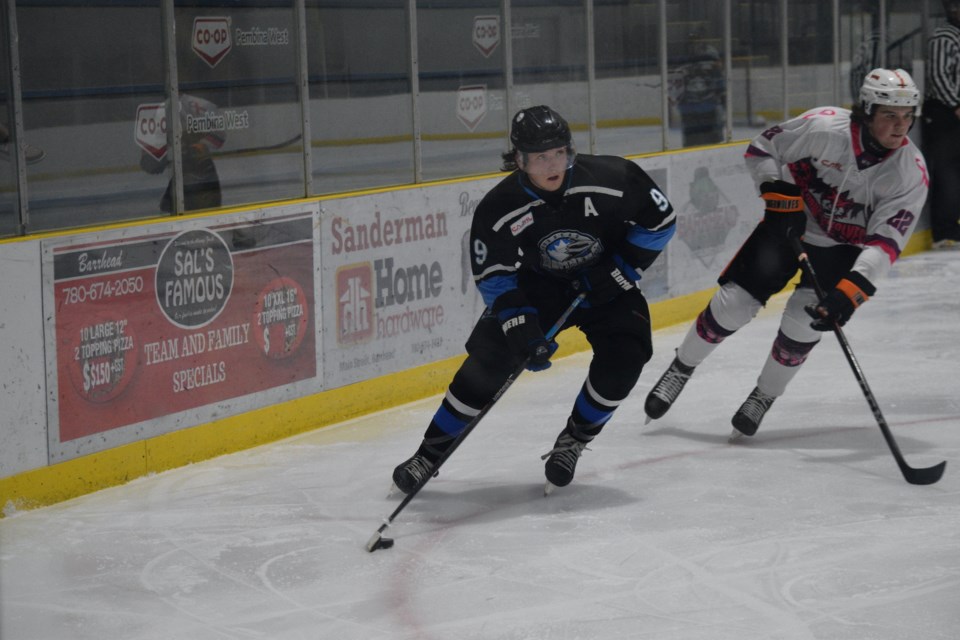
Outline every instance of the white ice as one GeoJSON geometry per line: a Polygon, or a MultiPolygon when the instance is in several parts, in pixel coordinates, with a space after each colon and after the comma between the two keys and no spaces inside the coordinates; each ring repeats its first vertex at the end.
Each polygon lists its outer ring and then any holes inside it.
{"type": "Polygon", "coordinates": [[[644,427],[642,404],[646,393],[672,357],[686,325],[657,332],[655,354],[630,398],[582,458],[574,484],[544,498],[541,454],[549,450],[582,383],[589,355],[565,358],[545,373],[525,374],[386,531],[396,546],[369,554],[363,546],[400,501],[386,498],[392,468],[414,451],[438,401],[437,397],[258,448],[149,477],[70,501],[0,519],[0,636],[5,640],[88,639],[572,640],[576,639],[727,640],[954,640],[960,636],[960,313],[960,252],[930,252],[901,259],[874,299],[856,313],[845,331],[908,463],[918,467],[949,461],[940,483],[919,487],[905,483],[833,335],[828,334],[753,438],[728,445],[729,418],[752,387],[776,331],[784,297],[775,298],[753,323],[731,338],[697,371],[675,407],[662,419],[644,427]]]}

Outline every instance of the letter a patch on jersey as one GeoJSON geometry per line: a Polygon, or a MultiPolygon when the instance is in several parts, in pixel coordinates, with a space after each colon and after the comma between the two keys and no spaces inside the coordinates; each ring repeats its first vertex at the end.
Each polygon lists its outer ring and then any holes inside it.
{"type": "Polygon", "coordinates": [[[599,213],[595,208],[590,198],[586,197],[584,200],[584,217],[596,216],[599,217],[599,213]]]}

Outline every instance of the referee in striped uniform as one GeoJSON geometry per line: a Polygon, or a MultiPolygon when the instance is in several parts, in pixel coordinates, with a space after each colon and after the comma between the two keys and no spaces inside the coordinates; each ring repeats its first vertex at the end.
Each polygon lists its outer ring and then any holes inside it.
{"type": "Polygon", "coordinates": [[[930,210],[934,248],[960,248],[960,147],[960,0],[942,0],[947,23],[937,28],[927,43],[927,60],[925,76],[925,98],[923,108],[922,148],[931,172],[930,210]]]}

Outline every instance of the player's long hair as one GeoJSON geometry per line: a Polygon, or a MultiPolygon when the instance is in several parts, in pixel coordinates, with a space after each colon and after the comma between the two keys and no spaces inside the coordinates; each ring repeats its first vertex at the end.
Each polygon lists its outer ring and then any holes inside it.
{"type": "Polygon", "coordinates": [[[517,150],[515,146],[507,152],[501,153],[502,162],[500,171],[511,172],[517,170],[519,167],[516,160],[517,156],[517,150]]]}
{"type": "Polygon", "coordinates": [[[861,124],[867,124],[872,119],[872,115],[868,114],[862,103],[857,102],[851,106],[851,118],[861,124]]]}

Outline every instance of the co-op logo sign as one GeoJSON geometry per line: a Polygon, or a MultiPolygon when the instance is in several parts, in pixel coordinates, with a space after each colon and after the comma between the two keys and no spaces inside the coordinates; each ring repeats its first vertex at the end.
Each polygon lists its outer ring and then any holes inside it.
{"type": "Polygon", "coordinates": [[[213,69],[230,51],[232,47],[232,41],[230,33],[230,17],[195,17],[193,25],[191,41],[193,51],[213,69]]]}

